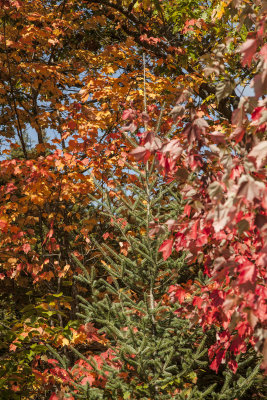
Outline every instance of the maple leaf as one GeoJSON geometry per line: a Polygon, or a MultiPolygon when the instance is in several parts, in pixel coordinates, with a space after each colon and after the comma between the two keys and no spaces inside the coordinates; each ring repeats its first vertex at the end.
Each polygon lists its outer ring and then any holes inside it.
{"type": "Polygon", "coordinates": [[[179,225],[178,226],[177,220],[171,219],[167,220],[165,223],[167,226],[168,227],[168,231],[171,231],[177,229],[179,225]]]}
{"type": "Polygon", "coordinates": [[[122,116],[122,120],[133,120],[137,115],[136,110],[132,109],[126,109],[128,110],[124,110],[122,116]]]}
{"type": "Polygon", "coordinates": [[[215,181],[211,183],[208,188],[208,192],[211,198],[215,198],[219,199],[222,198],[223,192],[223,187],[221,183],[216,181],[215,181]]]}
{"type": "Polygon", "coordinates": [[[229,198],[222,206],[222,204],[218,204],[215,209],[214,214],[210,214],[214,217],[214,220],[213,225],[215,232],[219,232],[220,230],[224,229],[227,224],[231,221],[231,217],[235,216],[236,208],[233,203],[233,198],[229,198]]]}
{"type": "Polygon", "coordinates": [[[9,347],[10,352],[11,351],[15,351],[17,348],[17,346],[16,345],[12,343],[9,347]]]}
{"type": "Polygon", "coordinates": [[[53,393],[50,397],[49,400],[60,400],[60,398],[55,394],[57,393],[53,393]]]}
{"type": "Polygon", "coordinates": [[[163,233],[164,231],[164,227],[160,224],[157,222],[150,222],[149,227],[149,236],[152,237],[157,234],[163,233]]]}
{"type": "Polygon", "coordinates": [[[189,143],[192,144],[194,141],[199,140],[202,134],[205,134],[206,130],[209,126],[207,122],[202,118],[196,118],[192,123],[188,123],[185,128],[183,132],[187,137],[189,143]]]}
{"type": "Polygon", "coordinates": [[[255,264],[251,263],[250,262],[246,260],[240,264],[238,268],[240,273],[238,278],[238,282],[241,284],[245,284],[249,281],[253,283],[255,281],[256,277],[256,269],[255,264]]]}
{"type": "Polygon", "coordinates": [[[104,239],[105,240],[111,235],[107,232],[102,235],[102,236],[104,239]]]}
{"type": "Polygon", "coordinates": [[[178,300],[181,305],[183,303],[187,293],[185,289],[182,288],[177,286],[176,288],[175,285],[173,289],[172,286],[169,290],[169,294],[170,292],[174,298],[178,300]]]}
{"type": "Polygon", "coordinates": [[[190,216],[191,209],[192,207],[188,204],[186,204],[184,208],[184,214],[188,216],[189,218],[190,216]]]}
{"type": "Polygon", "coordinates": [[[30,245],[27,243],[23,245],[22,248],[25,253],[28,254],[31,249],[30,245]]]}
{"type": "Polygon", "coordinates": [[[256,75],[253,79],[251,85],[254,88],[255,96],[257,99],[261,96],[263,96],[266,94],[267,88],[267,65],[266,67],[262,73],[256,75]]]}
{"type": "Polygon", "coordinates": [[[245,106],[247,102],[247,99],[245,98],[241,98],[237,109],[233,111],[231,119],[232,124],[241,127],[243,124],[247,119],[247,117],[245,111],[245,106]]]}
{"type": "Polygon", "coordinates": [[[201,309],[202,303],[203,303],[203,299],[201,297],[195,296],[192,302],[192,305],[198,307],[196,308],[201,309]]]}
{"type": "Polygon", "coordinates": [[[246,64],[249,66],[250,66],[253,58],[257,49],[258,43],[256,39],[247,39],[245,43],[244,43],[239,47],[238,52],[240,52],[242,56],[242,64],[243,68],[246,64]]]}
{"type": "Polygon", "coordinates": [[[264,111],[264,107],[256,107],[253,111],[251,115],[251,119],[252,117],[253,124],[258,124],[258,120],[259,120],[261,116],[263,111],[264,111]]]}
{"type": "Polygon", "coordinates": [[[232,341],[230,347],[230,351],[231,351],[236,355],[240,353],[240,352],[245,353],[247,348],[246,345],[242,339],[239,335],[236,335],[232,341]]]}
{"type": "Polygon", "coordinates": [[[192,31],[194,30],[193,26],[195,25],[200,28],[201,26],[201,20],[195,19],[190,19],[192,20],[187,20],[185,23],[184,27],[182,31],[183,33],[187,33],[188,31],[192,31]]]}
{"type": "Polygon", "coordinates": [[[87,375],[81,380],[80,384],[82,385],[86,385],[88,382],[90,386],[92,386],[95,380],[93,376],[89,374],[87,375]]]}
{"type": "Polygon", "coordinates": [[[162,244],[159,249],[159,252],[162,252],[163,259],[166,260],[171,255],[173,243],[173,239],[166,239],[162,244]]]}
{"type": "Polygon", "coordinates": [[[216,86],[216,97],[218,102],[232,94],[233,88],[233,83],[229,80],[223,80],[225,81],[220,81],[216,86]]]}
{"type": "Polygon", "coordinates": [[[266,62],[267,58],[267,44],[266,44],[263,46],[262,47],[259,53],[263,58],[266,62]]]}
{"type": "Polygon", "coordinates": [[[143,160],[144,162],[148,160],[150,156],[150,151],[148,151],[146,147],[143,146],[139,146],[132,150],[131,150],[130,154],[134,156],[137,161],[139,161],[143,160]]]}
{"type": "Polygon", "coordinates": [[[234,375],[235,374],[238,368],[238,365],[236,361],[234,360],[230,360],[228,363],[229,368],[233,371],[234,375]]]}
{"type": "Polygon", "coordinates": [[[157,45],[157,43],[161,42],[161,39],[153,37],[148,37],[147,34],[143,34],[145,35],[141,35],[140,38],[141,41],[144,41],[151,45],[157,45]]]}
{"type": "Polygon", "coordinates": [[[209,367],[217,373],[218,373],[219,367],[223,360],[226,354],[226,350],[219,350],[216,355],[213,361],[209,367]]]}
{"type": "Polygon", "coordinates": [[[181,105],[177,105],[171,110],[170,114],[173,119],[176,120],[180,117],[184,117],[183,116],[185,112],[185,107],[181,105]]]}
{"type": "Polygon", "coordinates": [[[182,148],[179,140],[178,139],[174,139],[165,144],[164,144],[160,150],[163,154],[169,154],[172,158],[176,159],[177,158],[182,154],[183,148],[182,148]]]}
{"type": "Polygon", "coordinates": [[[248,155],[248,158],[252,160],[255,164],[258,170],[262,165],[263,165],[267,157],[267,141],[262,141],[252,149],[248,155]]]}
{"type": "Polygon", "coordinates": [[[235,129],[230,136],[230,138],[234,140],[236,144],[240,142],[243,138],[245,133],[245,129],[242,127],[239,126],[235,128],[235,129]]]}
{"type": "Polygon", "coordinates": [[[237,198],[244,198],[249,201],[252,202],[255,198],[259,198],[264,191],[265,190],[265,186],[263,182],[257,181],[253,179],[250,175],[244,175],[239,179],[238,183],[239,189],[238,187],[237,195],[236,193],[237,198]]]}
{"type": "Polygon", "coordinates": [[[180,105],[178,104],[183,103],[187,101],[190,97],[192,93],[191,92],[189,88],[186,88],[182,86],[179,91],[180,94],[176,102],[176,105],[180,105]]]}
{"type": "Polygon", "coordinates": [[[162,143],[159,137],[155,136],[156,135],[152,132],[150,131],[143,134],[143,138],[142,142],[144,143],[145,148],[151,152],[152,153],[160,149],[162,145],[162,143]]]}
{"type": "Polygon", "coordinates": [[[219,144],[220,143],[224,144],[226,143],[225,138],[225,134],[223,132],[215,131],[214,132],[210,132],[209,135],[209,136],[212,140],[214,142],[219,144]]]}
{"type": "Polygon", "coordinates": [[[6,220],[4,220],[0,219],[0,228],[1,230],[5,230],[7,228],[8,224],[6,220]]]}

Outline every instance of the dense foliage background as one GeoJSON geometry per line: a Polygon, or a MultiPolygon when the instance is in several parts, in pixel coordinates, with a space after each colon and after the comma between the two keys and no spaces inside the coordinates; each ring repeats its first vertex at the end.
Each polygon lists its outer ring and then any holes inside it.
{"type": "Polygon", "coordinates": [[[267,217],[266,161],[267,155],[266,120],[267,55],[266,34],[266,0],[185,1],[181,0],[100,0],[96,1],[0,0],[0,136],[1,143],[0,180],[0,298],[1,308],[0,331],[0,399],[201,399],[261,399],[266,392],[267,346],[266,313],[267,217]]]}

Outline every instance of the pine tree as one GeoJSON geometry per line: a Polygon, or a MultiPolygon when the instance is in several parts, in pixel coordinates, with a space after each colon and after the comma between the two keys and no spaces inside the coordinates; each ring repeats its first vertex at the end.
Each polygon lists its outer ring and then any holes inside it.
{"type": "Polygon", "coordinates": [[[117,201],[112,201],[107,191],[102,196],[106,199],[102,204],[103,214],[109,218],[115,230],[114,239],[105,244],[94,241],[103,258],[102,262],[110,279],[96,279],[92,270],[90,276],[84,268],[85,275],[77,277],[79,281],[90,286],[91,294],[91,303],[81,297],[82,318],[88,323],[94,323],[109,339],[113,365],[118,365],[117,369],[106,364],[103,368],[107,370],[107,381],[104,389],[89,389],[90,398],[109,398],[168,399],[175,388],[182,390],[191,386],[196,376],[192,371],[206,352],[204,348],[207,337],[201,338],[202,333],[198,330],[190,331],[187,321],[177,318],[174,313],[176,307],[163,300],[171,284],[176,283],[179,272],[184,266],[184,255],[164,261],[158,250],[167,231],[160,222],[161,216],[170,220],[181,210],[181,200],[174,190],[174,185],[161,186],[161,179],[151,169],[147,163],[143,171],[134,170],[132,188],[117,187],[117,201]],[[161,234],[153,235],[149,234],[154,223],[161,234]],[[198,343],[198,348],[194,347],[194,343],[198,343]],[[118,244],[122,247],[121,253],[118,244]]]}

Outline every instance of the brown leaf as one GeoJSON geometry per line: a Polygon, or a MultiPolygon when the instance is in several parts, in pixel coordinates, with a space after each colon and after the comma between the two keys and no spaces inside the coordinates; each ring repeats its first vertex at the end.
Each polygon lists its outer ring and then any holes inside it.
{"type": "Polygon", "coordinates": [[[224,80],[226,81],[221,81],[217,84],[216,89],[216,97],[218,102],[227,97],[230,96],[233,90],[233,85],[231,81],[229,80],[224,80]]]}
{"type": "Polygon", "coordinates": [[[188,123],[183,131],[185,135],[187,135],[188,142],[191,144],[195,141],[200,139],[201,134],[205,134],[206,130],[209,126],[207,122],[202,118],[196,118],[192,123],[188,123]]]}
{"type": "Polygon", "coordinates": [[[251,176],[247,175],[243,175],[239,180],[239,188],[237,192],[237,198],[244,198],[247,200],[252,202],[255,198],[259,198],[261,194],[265,190],[265,186],[263,182],[261,182],[254,180],[251,176]]]}

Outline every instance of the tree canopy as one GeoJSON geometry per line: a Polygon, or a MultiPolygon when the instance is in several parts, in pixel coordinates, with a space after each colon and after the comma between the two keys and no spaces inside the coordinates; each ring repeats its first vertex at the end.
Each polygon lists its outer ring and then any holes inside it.
{"type": "Polygon", "coordinates": [[[183,399],[264,398],[264,378],[267,368],[266,300],[267,218],[266,160],[267,156],[266,119],[267,60],[266,29],[267,4],[265,0],[216,0],[212,1],[180,0],[100,0],[96,1],[0,0],[0,224],[1,346],[0,389],[4,399],[63,399],[71,398],[150,399],[179,398],[183,399]]]}

